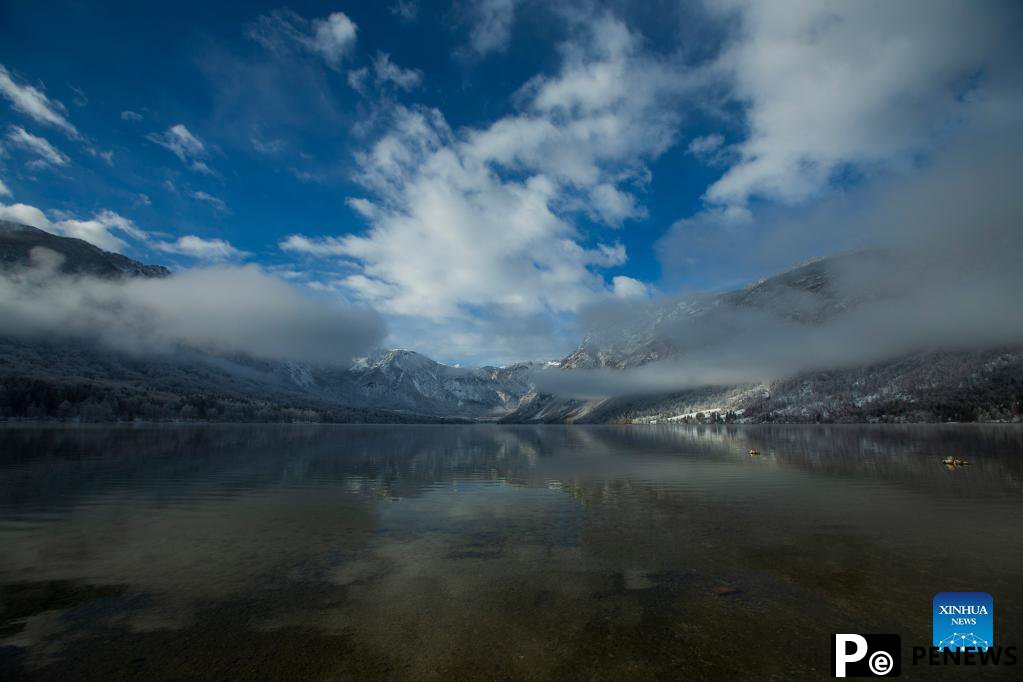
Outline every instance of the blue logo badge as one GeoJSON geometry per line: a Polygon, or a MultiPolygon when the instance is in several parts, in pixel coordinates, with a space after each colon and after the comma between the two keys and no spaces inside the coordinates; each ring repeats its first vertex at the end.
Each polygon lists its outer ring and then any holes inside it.
{"type": "Polygon", "coordinates": [[[942,592],[933,597],[933,628],[932,633],[933,645],[936,649],[985,651],[994,645],[993,636],[993,600],[990,594],[983,592],[942,592]]]}

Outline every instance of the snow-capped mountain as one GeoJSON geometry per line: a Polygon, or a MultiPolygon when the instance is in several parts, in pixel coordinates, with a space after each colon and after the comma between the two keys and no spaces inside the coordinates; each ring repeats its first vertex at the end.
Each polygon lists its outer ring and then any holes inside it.
{"type": "MultiPolygon", "coordinates": [[[[381,350],[346,367],[215,355],[193,348],[182,348],[170,355],[129,355],[80,339],[5,337],[0,325],[0,416],[70,416],[138,418],[303,419],[374,421],[496,419],[516,409],[522,397],[530,390],[531,362],[502,367],[467,368],[444,365],[410,350],[381,350]]],[[[25,267],[39,257],[38,247],[59,255],[61,274],[115,279],[123,277],[167,277],[172,273],[162,266],[143,264],[119,254],[107,252],[81,240],[57,236],[30,226],[0,221],[0,269],[25,267]]]]}
{"type": "Polygon", "coordinates": [[[689,329],[716,329],[723,318],[736,327],[735,319],[744,312],[806,324],[819,323],[863,303],[865,296],[881,296],[885,292],[873,292],[858,286],[855,294],[840,285],[849,272],[884,267],[889,257],[878,251],[859,251],[815,260],[795,266],[776,275],[760,279],[738,290],[643,304],[630,305],[628,310],[592,331],[561,364],[566,369],[614,368],[624,369],[679,356],[705,342],[713,342],[713,334],[692,334],[689,329]]]}
{"type": "Polygon", "coordinates": [[[358,360],[348,369],[309,369],[318,390],[336,400],[365,407],[404,411],[424,415],[459,418],[494,419],[505,415],[517,408],[521,399],[530,389],[530,373],[535,363],[519,363],[505,367],[465,368],[441,364],[413,351],[401,349],[388,349],[358,360]]]}
{"type": "Polygon", "coordinates": [[[506,367],[463,368],[440,364],[414,351],[396,349],[385,351],[355,364],[347,373],[354,391],[367,405],[401,407],[414,411],[452,416],[497,417],[515,409],[530,387],[529,378],[533,363],[519,363],[506,367]]]}
{"type": "MultiPolygon", "coordinates": [[[[0,418],[195,419],[242,421],[376,421],[500,420],[508,422],[618,422],[732,420],[748,421],[1018,419],[1023,411],[1023,351],[1015,347],[974,351],[917,353],[867,365],[800,373],[779,380],[687,389],[669,393],[582,401],[543,393],[536,388],[539,373],[578,372],[596,368],[626,371],[710,348],[732,334],[756,334],[755,324],[780,320],[807,330],[858,308],[862,303],[892,295],[885,287],[845,286],[848,274],[888,268],[887,255],[863,251],[805,263],[732,292],[630,305],[597,324],[579,347],[560,362],[525,362],[503,367],[466,368],[441,364],[411,350],[381,350],[346,367],[214,355],[191,347],[160,355],[127,354],[81,340],[7,337],[0,326],[0,418]]],[[[63,273],[106,278],[170,276],[170,270],[104,251],[83,241],[8,222],[0,222],[0,268],[27,265],[33,248],[42,246],[61,255],[63,273]]]]}
{"type": "MultiPolygon", "coordinates": [[[[534,391],[525,396],[519,409],[505,418],[512,422],[644,422],[724,420],[749,421],[872,421],[1019,420],[1023,410],[1023,349],[1012,347],[953,351],[928,350],[869,362],[801,372],[776,380],[689,388],[675,392],[592,400],[573,399],[534,391]]],[[[666,360],[678,360],[736,335],[757,335],[759,325],[786,324],[788,330],[812,330],[868,303],[882,301],[899,295],[892,281],[912,281],[918,271],[902,262],[899,277],[870,277],[875,273],[888,272],[895,265],[886,252],[862,251],[809,261],[731,292],[630,306],[624,314],[595,329],[560,365],[567,371],[600,368],[627,370],[666,360]]]]}

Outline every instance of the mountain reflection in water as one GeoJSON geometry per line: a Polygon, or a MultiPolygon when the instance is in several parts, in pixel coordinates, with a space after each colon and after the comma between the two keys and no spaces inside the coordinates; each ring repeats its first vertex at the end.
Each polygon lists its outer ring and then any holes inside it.
{"type": "MultiPolygon", "coordinates": [[[[995,596],[996,636],[1023,643],[1023,542],[1023,429],[1011,426],[513,427],[487,426],[234,426],[10,427],[0,432],[0,679],[367,678],[608,679],[664,677],[739,679],[754,677],[818,678],[827,675],[831,632],[896,632],[907,646],[930,642],[930,599],[938,591],[983,590],[995,596]],[[940,464],[950,454],[972,464],[952,471],[940,464]]],[[[998,675],[996,669],[971,669],[971,678],[998,675]]]]}

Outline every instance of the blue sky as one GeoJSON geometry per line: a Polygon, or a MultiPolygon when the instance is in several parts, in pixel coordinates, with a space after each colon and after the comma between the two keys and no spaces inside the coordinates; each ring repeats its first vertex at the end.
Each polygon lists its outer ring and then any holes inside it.
{"type": "Polygon", "coordinates": [[[580,340],[579,312],[607,300],[637,300],[680,291],[729,288],[803,259],[855,246],[858,234],[813,228],[814,208],[918,170],[955,137],[1016,110],[1018,5],[992,2],[982,13],[971,3],[789,3],[785,12],[739,1],[550,4],[523,0],[466,0],[449,4],[409,1],[361,3],[47,3],[0,3],[0,214],[177,269],[258,266],[315,297],[374,308],[388,321],[390,344],[416,348],[443,361],[477,363],[560,356],[580,340]],[[780,241],[779,225],[801,224],[780,241]]]}

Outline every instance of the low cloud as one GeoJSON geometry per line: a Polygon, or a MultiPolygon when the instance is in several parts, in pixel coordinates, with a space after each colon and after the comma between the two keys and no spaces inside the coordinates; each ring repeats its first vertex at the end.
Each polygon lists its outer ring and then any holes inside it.
{"type": "Polygon", "coordinates": [[[60,255],[46,249],[35,249],[30,266],[8,269],[0,273],[0,334],[32,338],[66,337],[97,342],[116,350],[138,354],[169,353],[183,347],[223,355],[241,354],[268,360],[284,359],[345,366],[381,343],[387,333],[382,319],[372,310],[340,306],[305,296],[296,288],[252,266],[193,269],[166,278],[110,280],[59,275],[60,255]]]}
{"type": "MultiPolygon", "coordinates": [[[[816,208],[775,214],[765,222],[746,216],[756,231],[737,251],[792,251],[825,235],[827,244],[837,243],[843,234],[856,234],[861,249],[816,263],[824,287],[811,294],[809,282],[761,290],[744,289],[735,297],[705,294],[615,305],[609,302],[587,309],[582,316],[601,348],[627,348],[639,337],[672,349],[670,358],[625,370],[607,369],[540,372],[535,379],[541,390],[555,394],[588,398],[630,394],[663,393],[707,385],[730,385],[786,378],[804,371],[860,366],[923,351],[974,350],[1023,345],[1023,318],[1018,311],[1023,272],[1018,263],[1023,250],[1023,207],[1017,184],[1023,141],[1017,133],[982,138],[966,137],[915,173],[891,177],[882,186],[865,188],[816,208]]],[[[740,256],[718,240],[719,258],[740,256]]],[[[673,257],[684,260],[687,253],[680,240],[673,257]]]]}

